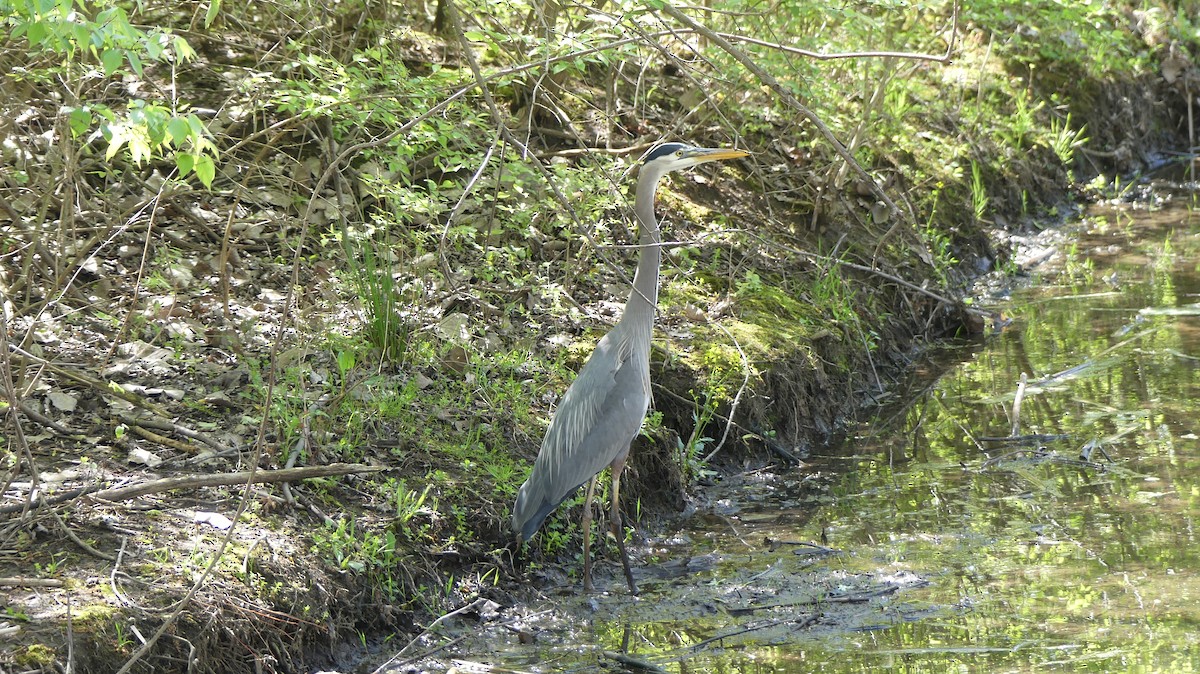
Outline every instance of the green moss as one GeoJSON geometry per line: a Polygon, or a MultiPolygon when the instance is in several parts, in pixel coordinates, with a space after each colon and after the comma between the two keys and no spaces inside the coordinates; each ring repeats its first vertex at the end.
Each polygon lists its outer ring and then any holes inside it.
{"type": "Polygon", "coordinates": [[[52,666],[56,661],[56,656],[55,651],[51,648],[42,644],[33,644],[17,650],[15,660],[18,665],[23,667],[40,668],[44,668],[52,666]]]}
{"type": "Polygon", "coordinates": [[[105,603],[93,603],[74,608],[72,616],[74,625],[79,629],[84,630],[93,629],[98,626],[109,624],[121,612],[115,606],[105,603]]]}

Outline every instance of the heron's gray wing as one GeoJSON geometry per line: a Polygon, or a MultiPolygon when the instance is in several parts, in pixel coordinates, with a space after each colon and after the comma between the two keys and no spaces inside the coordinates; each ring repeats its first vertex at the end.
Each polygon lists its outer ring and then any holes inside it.
{"type": "Polygon", "coordinates": [[[531,475],[521,488],[514,511],[513,526],[528,540],[552,510],[575,490],[628,450],[630,443],[639,430],[649,403],[649,382],[647,357],[636,352],[618,327],[603,338],[560,402],[546,435],[531,475]]]}

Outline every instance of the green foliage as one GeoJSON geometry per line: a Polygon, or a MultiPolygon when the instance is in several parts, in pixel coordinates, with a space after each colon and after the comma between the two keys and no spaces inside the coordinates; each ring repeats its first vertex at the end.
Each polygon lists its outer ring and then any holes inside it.
{"type": "MultiPolygon", "coordinates": [[[[100,132],[108,143],[105,159],[110,160],[127,146],[131,157],[139,165],[153,158],[157,152],[165,152],[173,149],[174,158],[181,177],[194,174],[206,187],[210,187],[215,177],[215,158],[218,152],[201,120],[194,113],[183,116],[174,115],[166,107],[135,99],[128,104],[125,114],[121,115],[104,106],[95,106],[95,111],[105,120],[100,126],[100,132]]],[[[79,118],[79,130],[91,127],[90,107],[85,106],[72,111],[72,130],[77,133],[75,112],[81,110],[86,113],[79,118]]]]}
{"type": "Polygon", "coordinates": [[[313,531],[313,541],[316,551],[323,556],[330,558],[338,568],[348,571],[381,575],[386,588],[396,588],[393,570],[401,561],[398,556],[396,536],[390,531],[379,533],[359,530],[353,518],[347,518],[313,531]]]}
{"type": "Polygon", "coordinates": [[[983,221],[986,214],[989,202],[989,198],[987,194],[987,188],[982,178],[980,167],[978,162],[972,161],[971,165],[972,173],[971,189],[973,210],[976,221],[983,221]]]}
{"type": "MultiPolygon", "coordinates": [[[[55,0],[31,0],[27,2],[0,1],[0,23],[10,27],[12,38],[26,38],[32,53],[59,56],[63,61],[55,69],[74,82],[97,76],[129,75],[142,79],[148,63],[166,63],[172,67],[194,59],[197,55],[185,39],[160,28],[144,29],[132,23],[125,9],[112,0],[68,2],[55,0]],[[99,74],[92,72],[96,64],[100,66],[99,74]]],[[[177,103],[170,106],[135,98],[121,112],[100,101],[68,105],[63,108],[73,137],[81,138],[89,134],[96,122],[100,122],[98,133],[108,144],[104,159],[110,160],[126,147],[134,163],[140,165],[160,154],[172,156],[181,178],[193,175],[208,188],[215,178],[215,163],[218,153],[207,128],[196,115],[179,113],[177,103]]],[[[29,70],[27,77],[37,77],[37,70],[29,70]]]]}
{"type": "Polygon", "coordinates": [[[1074,164],[1075,151],[1087,143],[1089,139],[1086,135],[1086,124],[1077,129],[1072,128],[1072,118],[1069,112],[1064,121],[1056,117],[1051,119],[1050,126],[1050,144],[1056,155],[1065,166],[1069,168],[1074,164]]]}
{"type": "MultiPolygon", "coordinates": [[[[934,271],[942,285],[947,286],[951,284],[951,275],[958,262],[953,253],[952,239],[938,226],[938,204],[944,186],[940,183],[931,193],[928,219],[920,233],[922,239],[933,255],[934,271]]],[[[973,162],[972,200],[976,210],[976,218],[981,220],[981,213],[987,208],[988,198],[982,182],[976,177],[979,172],[978,165],[973,162]]]]}
{"type": "Polygon", "coordinates": [[[714,442],[713,438],[703,435],[709,430],[709,426],[716,412],[719,398],[711,392],[704,392],[694,411],[692,431],[686,441],[679,437],[677,443],[678,461],[683,473],[686,484],[694,484],[697,480],[714,475],[715,471],[708,468],[705,459],[709,445],[714,442]]]}
{"type": "Polygon", "coordinates": [[[995,40],[994,46],[1005,57],[1027,66],[1066,73],[1086,72],[1098,77],[1126,74],[1146,69],[1150,62],[1147,51],[1131,40],[1126,29],[1128,18],[1123,4],[1096,0],[1074,2],[1059,0],[1036,0],[1032,2],[1014,3],[1003,0],[982,0],[963,4],[961,20],[987,27],[996,36],[1005,38],[995,40]]]}
{"type": "Polygon", "coordinates": [[[1081,254],[1076,243],[1072,242],[1065,250],[1065,259],[1062,272],[1062,276],[1072,285],[1083,287],[1089,287],[1095,282],[1095,265],[1092,259],[1081,254]]]}
{"type": "Polygon", "coordinates": [[[10,27],[12,38],[25,38],[33,49],[58,54],[71,61],[81,55],[92,59],[101,65],[105,76],[111,76],[127,64],[134,74],[141,78],[145,61],[178,59],[184,61],[194,58],[195,53],[185,39],[158,28],[145,30],[132,24],[125,9],[113,0],[101,0],[96,2],[48,0],[30,0],[23,2],[0,0],[0,18],[10,27]]]}
{"type": "Polygon", "coordinates": [[[1008,117],[1008,124],[997,125],[997,129],[1003,143],[1007,146],[1018,150],[1026,148],[1038,129],[1035,115],[1043,109],[1046,104],[1042,101],[1033,101],[1031,93],[1027,90],[1023,90],[1011,99],[1015,107],[1008,117]]]}
{"type": "Polygon", "coordinates": [[[390,261],[392,257],[386,246],[386,230],[377,233],[377,238],[370,238],[352,243],[347,236],[345,246],[345,252],[349,273],[365,313],[364,333],[369,343],[379,350],[383,361],[400,361],[407,351],[409,326],[399,313],[402,304],[390,261]]]}
{"type": "MultiPolygon", "coordinates": [[[[432,485],[427,485],[419,495],[416,491],[408,489],[404,480],[389,480],[388,485],[394,493],[395,513],[395,519],[396,525],[407,531],[408,524],[419,514],[423,512],[425,502],[429,495],[432,485]]],[[[419,533],[407,532],[416,538],[419,533]]]]}

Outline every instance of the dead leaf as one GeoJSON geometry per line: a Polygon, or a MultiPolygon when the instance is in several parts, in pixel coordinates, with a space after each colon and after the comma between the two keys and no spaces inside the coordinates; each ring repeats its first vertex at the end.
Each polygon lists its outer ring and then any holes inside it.
{"type": "Polygon", "coordinates": [[[469,317],[462,313],[451,313],[441,319],[435,329],[435,333],[440,337],[445,340],[458,343],[469,341],[468,325],[469,321],[469,317]]]}
{"type": "Polygon", "coordinates": [[[1170,85],[1175,82],[1187,67],[1187,63],[1172,54],[1161,63],[1161,73],[1165,81],[1170,85]]]}
{"type": "Polygon", "coordinates": [[[54,407],[64,412],[73,412],[76,408],[78,401],[77,397],[58,391],[51,391],[48,395],[49,400],[54,407]]]}
{"type": "Polygon", "coordinates": [[[209,394],[203,398],[203,402],[208,405],[215,408],[236,409],[240,406],[232,401],[227,394],[222,391],[218,391],[209,394]]]}
{"type": "Polygon", "coordinates": [[[118,348],[118,352],[135,360],[139,360],[148,363],[153,363],[162,362],[172,358],[174,354],[172,350],[155,346],[140,340],[134,341],[122,344],[118,348]]]}
{"type": "Polygon", "coordinates": [[[466,370],[469,363],[467,351],[461,346],[453,346],[442,360],[442,365],[459,374],[463,374],[466,370]]]}
{"type": "Polygon", "coordinates": [[[693,322],[700,323],[708,323],[708,316],[704,311],[695,305],[691,304],[687,304],[684,309],[684,313],[687,319],[693,322]]]}
{"type": "Polygon", "coordinates": [[[232,520],[219,513],[198,511],[193,514],[193,521],[198,524],[208,524],[213,527],[220,530],[228,530],[232,525],[232,520]]]}
{"type": "Polygon", "coordinates": [[[162,459],[148,450],[140,448],[135,448],[130,451],[126,459],[130,463],[142,464],[152,468],[156,467],[162,464],[162,459]]]}

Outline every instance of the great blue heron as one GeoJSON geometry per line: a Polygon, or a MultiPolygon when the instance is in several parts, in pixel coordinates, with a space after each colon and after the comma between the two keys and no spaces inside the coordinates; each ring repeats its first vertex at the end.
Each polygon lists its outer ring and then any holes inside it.
{"type": "Polygon", "coordinates": [[[701,148],[675,142],[658,145],[644,157],[636,187],[635,214],[640,224],[640,254],[629,298],[619,321],[603,338],[560,401],[530,475],[520,489],[514,507],[512,527],[522,541],[529,541],[552,511],[587,481],[583,523],[584,591],[591,591],[590,529],[596,477],[607,466],[611,466],[611,492],[610,525],[620,551],[624,571],[631,593],[638,594],[630,567],[618,505],[620,478],[633,440],[639,431],[651,399],[649,358],[656,307],[661,256],[660,233],[654,213],[654,201],[658,183],[667,173],[715,160],[735,159],[749,154],[739,150],[701,148]]]}

